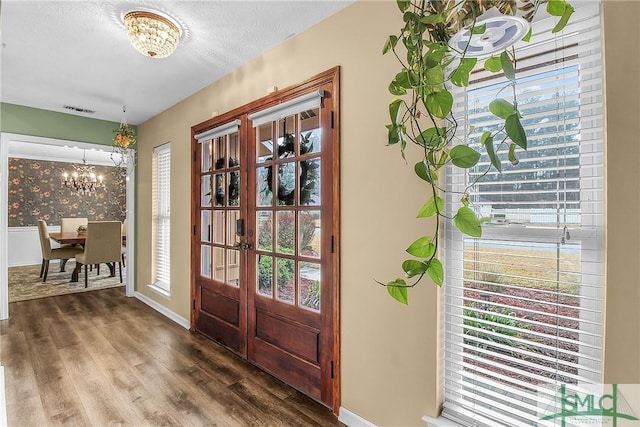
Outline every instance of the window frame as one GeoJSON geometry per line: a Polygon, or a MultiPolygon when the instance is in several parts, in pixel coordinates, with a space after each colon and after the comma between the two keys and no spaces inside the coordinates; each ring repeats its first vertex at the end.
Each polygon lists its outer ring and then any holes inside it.
{"type": "Polygon", "coordinates": [[[171,167],[171,144],[168,142],[154,148],[152,169],[153,179],[153,198],[152,202],[153,206],[152,219],[153,228],[152,233],[153,257],[152,270],[152,282],[149,286],[151,290],[167,298],[171,296],[170,273],[171,248],[170,239],[171,217],[170,213],[171,203],[170,199],[171,167]]]}

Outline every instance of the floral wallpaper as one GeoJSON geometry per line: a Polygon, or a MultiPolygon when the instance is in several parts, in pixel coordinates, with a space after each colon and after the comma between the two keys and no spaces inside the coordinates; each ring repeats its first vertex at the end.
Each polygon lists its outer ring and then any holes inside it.
{"type": "Polygon", "coordinates": [[[50,225],[59,225],[62,217],[85,217],[91,220],[124,220],[126,213],[126,182],[124,169],[106,166],[94,166],[96,175],[103,175],[106,189],[97,191],[95,195],[79,195],[62,184],[62,176],[64,172],[73,172],[73,163],[68,163],[51,161],[9,158],[8,223],[9,227],[37,226],[37,219],[43,219],[50,225]]]}

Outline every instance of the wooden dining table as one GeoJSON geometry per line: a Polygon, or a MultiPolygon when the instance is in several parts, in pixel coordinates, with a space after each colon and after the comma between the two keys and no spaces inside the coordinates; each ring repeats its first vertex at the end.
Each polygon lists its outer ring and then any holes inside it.
{"type": "MultiPolygon", "coordinates": [[[[60,244],[77,244],[83,246],[85,246],[87,234],[85,233],[78,233],[73,231],[71,232],[50,232],[48,237],[60,244]]],[[[79,271],[76,267],[72,273],[71,282],[78,282],[79,271]]],[[[107,264],[110,271],[110,277],[115,277],[116,270],[115,268],[115,264],[107,264]]],[[[64,273],[67,260],[61,260],[60,267],[60,271],[64,273]]],[[[123,244],[126,244],[126,236],[122,236],[122,240],[123,244]]]]}

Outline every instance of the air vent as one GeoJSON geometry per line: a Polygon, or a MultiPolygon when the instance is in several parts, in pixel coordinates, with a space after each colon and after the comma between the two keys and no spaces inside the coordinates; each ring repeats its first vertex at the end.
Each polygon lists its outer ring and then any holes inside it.
{"type": "Polygon", "coordinates": [[[76,112],[92,114],[96,111],[78,107],[73,106],[65,105],[62,107],[65,109],[71,110],[76,112]]]}
{"type": "Polygon", "coordinates": [[[316,116],[316,113],[313,111],[315,110],[308,110],[304,111],[299,114],[301,119],[303,120],[311,118],[316,116]]]}

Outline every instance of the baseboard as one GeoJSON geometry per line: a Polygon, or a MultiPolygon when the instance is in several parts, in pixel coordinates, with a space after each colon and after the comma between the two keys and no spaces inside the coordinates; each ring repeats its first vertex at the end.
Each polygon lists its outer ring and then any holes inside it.
{"type": "Polygon", "coordinates": [[[134,297],[136,298],[175,322],[186,329],[190,329],[190,321],[186,319],[172,311],[143,294],[139,292],[135,292],[134,297]]]}
{"type": "Polygon", "coordinates": [[[7,427],[8,425],[6,409],[5,384],[4,377],[4,367],[0,366],[0,427],[7,427]]]}
{"type": "Polygon", "coordinates": [[[356,414],[343,407],[340,407],[339,415],[338,420],[346,425],[350,427],[377,427],[376,425],[356,414]]]}

